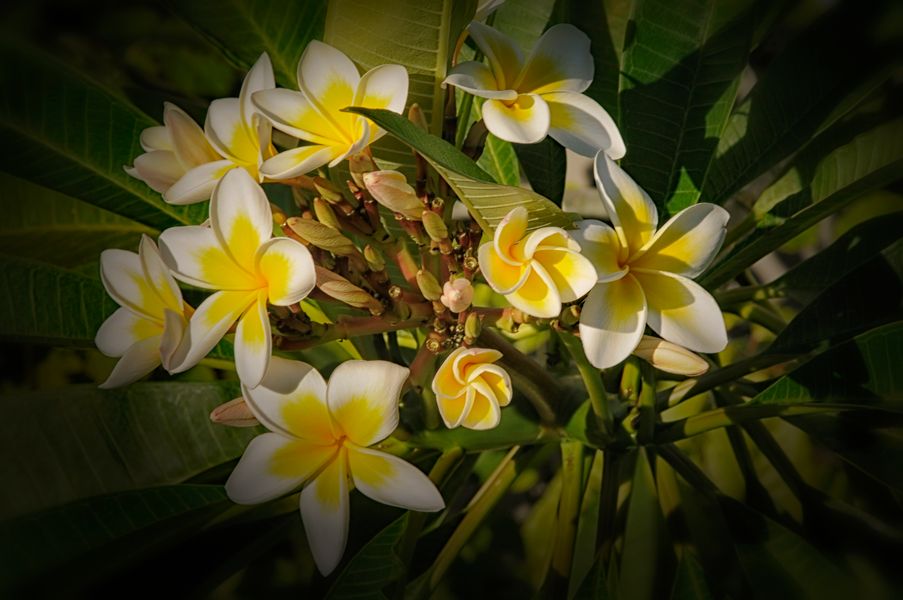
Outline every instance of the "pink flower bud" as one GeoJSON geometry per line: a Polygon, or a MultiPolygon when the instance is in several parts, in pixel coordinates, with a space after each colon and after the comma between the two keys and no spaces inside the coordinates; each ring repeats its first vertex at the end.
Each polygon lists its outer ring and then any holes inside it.
{"type": "Polygon", "coordinates": [[[471,282],[464,278],[458,278],[445,283],[443,287],[443,293],[439,301],[453,312],[459,313],[465,310],[471,305],[474,292],[471,282]]]}

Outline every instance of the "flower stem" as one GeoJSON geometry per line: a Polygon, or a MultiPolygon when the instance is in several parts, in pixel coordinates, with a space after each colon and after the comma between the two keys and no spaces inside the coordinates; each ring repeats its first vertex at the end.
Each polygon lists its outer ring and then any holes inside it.
{"type": "Polygon", "coordinates": [[[571,356],[580,374],[589,397],[590,403],[601,432],[606,436],[611,436],[613,427],[613,421],[608,402],[608,396],[604,388],[599,371],[589,363],[579,339],[572,334],[562,331],[557,331],[559,338],[571,356]]]}
{"type": "Polygon", "coordinates": [[[279,349],[288,351],[305,349],[317,346],[330,341],[345,339],[353,337],[420,327],[426,323],[426,319],[421,316],[394,322],[381,317],[346,317],[333,324],[325,325],[322,334],[311,338],[296,340],[284,340],[279,344],[279,349]]]}

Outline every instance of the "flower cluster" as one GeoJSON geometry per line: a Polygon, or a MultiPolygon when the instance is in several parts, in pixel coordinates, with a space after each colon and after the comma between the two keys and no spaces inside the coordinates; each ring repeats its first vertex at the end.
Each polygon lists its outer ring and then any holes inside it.
{"type": "MultiPolygon", "coordinates": [[[[162,365],[170,374],[186,371],[199,363],[228,335],[243,396],[213,412],[215,421],[262,425],[269,431],[253,439],[225,486],[231,499],[244,504],[264,502],[300,489],[301,515],[317,567],[326,575],[341,561],[348,532],[349,493],[354,487],[376,501],[417,511],[441,511],[445,504],[434,483],[415,467],[375,448],[398,427],[400,397],[408,379],[419,392],[431,378],[434,405],[446,427],[485,430],[497,426],[515,394],[504,351],[478,347],[483,326],[498,326],[515,311],[539,324],[565,328],[564,311],[583,306],[569,326],[577,329],[589,362],[600,369],[613,367],[634,353],[671,372],[695,375],[705,370],[706,362],[691,352],[718,352],[727,344],[724,323],[715,300],[692,279],[709,264],[723,241],[727,212],[703,203],[681,211],[659,228],[656,205],[616,162],[627,150],[615,124],[600,104],[583,94],[594,78],[588,38],[572,25],[550,27],[526,57],[510,38],[476,20],[466,29],[489,63],[466,62],[453,66],[444,82],[483,99],[481,115],[487,131],[508,142],[533,144],[549,136],[576,153],[595,157],[595,178],[611,224],[586,220],[572,230],[549,226],[530,227],[528,209],[516,205],[493,231],[483,231],[473,222],[452,220],[452,205],[430,190],[423,172],[411,184],[403,173],[378,164],[369,146],[387,133],[369,119],[343,109],[353,106],[403,113],[408,99],[408,73],[400,65],[380,65],[361,75],[354,63],[339,50],[316,40],[306,47],[297,67],[298,90],[276,88],[270,59],[264,53],[246,76],[238,98],[216,99],[210,106],[203,129],[179,108],[165,104],[162,125],[145,130],[140,140],[145,151],[127,170],[176,205],[209,200],[209,220],[162,231],[157,244],[143,237],[138,254],[110,249],[101,256],[101,276],[107,290],[120,306],[96,334],[98,349],[120,359],[104,387],[130,384],[162,365]],[[422,341],[409,368],[383,360],[349,360],[336,367],[328,381],[308,363],[272,355],[275,348],[288,353],[338,339],[403,329],[421,329],[422,341]],[[503,310],[474,305],[480,277],[512,306],[503,310]],[[272,205],[261,183],[291,185],[294,207],[272,205]],[[194,310],[184,302],[176,280],[211,293],[194,310]],[[326,169],[347,161],[350,179],[341,183],[326,169]],[[326,314],[339,303],[345,312],[366,311],[367,315],[326,314]],[[273,142],[273,128],[296,142],[273,142]],[[433,374],[433,355],[449,352],[433,374]],[[647,325],[663,339],[644,335],[647,325]]],[[[408,116],[416,123],[422,114],[413,105],[408,116]]]]}

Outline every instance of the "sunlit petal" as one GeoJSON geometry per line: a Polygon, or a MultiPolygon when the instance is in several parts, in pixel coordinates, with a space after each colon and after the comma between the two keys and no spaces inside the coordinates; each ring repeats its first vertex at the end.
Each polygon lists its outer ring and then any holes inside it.
{"type": "Polygon", "coordinates": [[[637,268],[666,271],[693,278],[700,273],[711,263],[721,246],[725,236],[729,213],[720,206],[707,203],[701,203],[689,207],[676,214],[660,228],[641,255],[631,260],[631,266],[637,268]]]}
{"type": "Polygon", "coordinates": [[[239,504],[256,504],[269,501],[289,493],[298,488],[336,454],[337,448],[333,446],[321,446],[275,433],[264,433],[252,439],[237,465],[226,482],[225,489],[230,499],[239,504]]]}
{"type": "Polygon", "coordinates": [[[258,248],[272,237],[273,223],[272,212],[266,195],[261,187],[242,169],[235,169],[226,174],[213,192],[210,205],[210,224],[220,243],[229,253],[237,264],[250,273],[255,273],[255,262],[258,248]]]}
{"type": "Polygon", "coordinates": [[[409,374],[408,369],[386,361],[374,360],[369,361],[349,360],[341,364],[333,371],[328,384],[327,397],[330,411],[336,424],[351,441],[361,446],[369,446],[384,439],[398,426],[398,403],[402,388],[409,374]]]}
{"type": "Polygon", "coordinates": [[[314,40],[307,45],[298,65],[298,79],[300,87],[310,101],[316,105],[326,117],[332,120],[340,131],[348,132],[356,115],[337,112],[341,109],[353,105],[354,95],[360,81],[360,76],[357,69],[350,59],[340,51],[324,43],[314,40]]]}
{"type": "Polygon", "coordinates": [[[473,400],[470,409],[463,419],[461,423],[464,427],[475,430],[487,430],[496,427],[500,421],[501,415],[499,404],[491,390],[483,381],[478,379],[472,383],[469,391],[473,390],[473,400]]]}
{"type": "Polygon", "coordinates": [[[549,135],[567,148],[581,155],[593,157],[600,149],[613,159],[621,159],[626,154],[626,147],[617,126],[605,109],[594,100],[585,95],[571,92],[555,92],[541,95],[550,108],[550,124],[549,135]]]}
{"type": "Polygon", "coordinates": [[[295,148],[282,152],[266,160],[261,167],[261,173],[268,178],[276,180],[294,177],[308,173],[321,167],[344,155],[347,147],[341,146],[332,146],[310,145],[295,148]]]}
{"type": "Polygon", "coordinates": [[[621,260],[625,260],[639,250],[652,238],[658,223],[657,209],[648,194],[604,152],[600,152],[595,156],[594,167],[595,178],[608,215],[622,243],[621,260]]]}
{"type": "Polygon", "coordinates": [[[643,288],[649,309],[648,325],[664,339],[694,351],[709,353],[722,351],[727,343],[726,329],[721,311],[713,297],[700,285],[685,277],[664,272],[632,269],[631,272],[643,288]]]}
{"type": "Polygon", "coordinates": [[[495,29],[477,22],[472,22],[468,27],[468,32],[487,58],[497,84],[497,89],[507,89],[512,88],[524,62],[523,55],[520,49],[512,39],[495,29]]]}
{"type": "Polygon", "coordinates": [[[164,200],[168,203],[176,205],[186,205],[209,199],[217,182],[229,171],[235,168],[236,164],[229,160],[219,160],[214,162],[206,163],[189,170],[168,189],[164,193],[164,200]]]}
{"type": "Polygon", "coordinates": [[[461,387],[458,396],[453,396],[437,395],[437,404],[440,415],[446,427],[450,429],[457,427],[461,424],[465,415],[470,411],[472,404],[474,393],[470,388],[461,387]]]}
{"type": "Polygon", "coordinates": [[[163,261],[156,245],[151,238],[143,234],[139,246],[139,259],[147,281],[167,308],[179,313],[183,312],[183,304],[181,292],[169,269],[163,261]]]}
{"type": "Polygon", "coordinates": [[[322,472],[304,488],[300,496],[300,508],[308,543],[316,565],[321,574],[326,575],[332,572],[341,560],[347,542],[349,515],[347,452],[344,447],[322,472]]]}
{"type": "Polygon", "coordinates": [[[582,93],[592,82],[594,70],[593,58],[590,52],[590,39],[582,32],[571,24],[558,24],[549,28],[538,41],[527,58],[523,69],[515,87],[520,90],[541,94],[560,91],[582,93]]]}
{"type": "Polygon", "coordinates": [[[518,94],[514,89],[500,89],[492,72],[486,65],[473,61],[469,61],[457,64],[451,70],[443,83],[455,86],[468,93],[484,98],[512,101],[517,98],[518,94]]]}
{"type": "Polygon", "coordinates": [[[160,336],[152,336],[132,344],[121,357],[106,381],[98,387],[105,389],[109,389],[129,384],[139,380],[160,365],[160,336]]]}
{"type": "Polygon", "coordinates": [[[400,65],[380,65],[370,70],[361,77],[352,103],[357,106],[386,109],[396,113],[401,113],[407,100],[409,83],[407,71],[400,65]]]}
{"type": "Polygon", "coordinates": [[[246,125],[242,117],[241,101],[237,98],[221,98],[213,101],[209,106],[204,128],[205,134],[213,146],[225,157],[238,164],[256,166],[259,158],[259,143],[256,137],[256,133],[246,125]]]}
{"type": "Polygon", "coordinates": [[[272,64],[268,54],[263,52],[244,78],[239,97],[242,122],[249,128],[254,126],[253,116],[258,112],[252,101],[252,97],[254,93],[275,88],[275,82],[272,64]]]}
{"type": "Polygon", "coordinates": [[[266,307],[266,291],[262,290],[258,293],[256,301],[248,307],[238,322],[235,338],[235,362],[237,374],[244,385],[250,388],[257,386],[265,375],[271,354],[272,346],[271,330],[268,313],[266,307]]]}
{"type": "Polygon", "coordinates": [[[578,229],[572,232],[573,237],[581,247],[581,253],[588,258],[595,268],[599,282],[607,282],[621,278],[629,270],[618,262],[621,251],[621,243],[615,231],[608,225],[599,221],[589,220],[584,220],[578,223],[578,229]]]}
{"type": "Polygon", "coordinates": [[[492,243],[486,243],[478,248],[478,258],[481,272],[489,285],[497,292],[501,294],[507,294],[521,286],[530,274],[530,265],[526,262],[513,265],[503,260],[497,253],[492,243]]]}
{"type": "Polygon", "coordinates": [[[526,232],[528,221],[528,214],[526,208],[519,206],[510,211],[498,224],[494,233],[493,242],[498,257],[502,260],[512,265],[517,265],[522,259],[514,257],[512,253],[512,247],[520,241],[524,236],[526,232]]]}
{"type": "MultiPolygon", "coordinates": [[[[168,129],[166,126],[155,126],[144,129],[139,136],[139,142],[143,150],[148,153],[157,150],[170,151],[174,151],[173,142],[168,129]]],[[[165,121],[165,109],[169,103],[164,103],[164,123],[165,121]]]]}
{"type": "Polygon", "coordinates": [[[306,297],[313,289],[316,283],[315,266],[309,250],[299,242],[289,238],[276,238],[262,245],[258,253],[256,271],[266,280],[269,303],[278,306],[288,306],[296,303],[306,297]]]}
{"type": "Polygon", "coordinates": [[[146,318],[127,308],[119,308],[109,317],[103,323],[98,330],[95,337],[95,346],[104,354],[111,357],[119,357],[125,354],[127,350],[137,342],[152,337],[161,336],[163,329],[163,324],[146,318]]]}
{"type": "Polygon", "coordinates": [[[110,296],[122,306],[127,307],[139,314],[162,324],[163,316],[163,311],[166,306],[145,273],[138,254],[124,250],[114,249],[109,249],[102,252],[100,260],[101,266],[100,271],[102,283],[110,296]]]}
{"type": "Polygon", "coordinates": [[[260,282],[249,272],[238,265],[226,251],[211,228],[202,226],[186,226],[167,229],[159,236],[160,251],[164,261],[177,279],[202,288],[220,290],[251,290],[259,287],[260,282]]]}
{"type": "Polygon", "coordinates": [[[276,128],[294,137],[319,145],[333,145],[342,139],[331,122],[323,116],[302,92],[280,88],[257,91],[253,95],[253,101],[256,106],[265,116],[271,120],[276,128]]]}
{"type": "Polygon", "coordinates": [[[590,291],[596,283],[598,278],[596,270],[590,261],[579,253],[566,248],[541,247],[533,253],[533,260],[539,263],[551,278],[560,296],[562,302],[571,302],[580,298],[590,291]]]}
{"type": "Polygon", "coordinates": [[[647,310],[643,290],[633,276],[629,274],[619,280],[607,283],[599,283],[588,295],[580,316],[579,331],[585,353],[591,364],[600,369],[608,368],[618,364],[628,357],[636,347],[642,337],[646,325],[647,310]]]}
{"type": "Polygon", "coordinates": [[[530,315],[540,318],[553,318],[558,316],[561,311],[561,298],[554,281],[541,265],[533,261],[529,274],[521,285],[505,296],[507,301],[513,306],[530,315]]]}
{"type": "Polygon", "coordinates": [[[210,296],[201,303],[191,317],[184,342],[187,350],[179,365],[174,365],[172,373],[182,372],[195,365],[210,352],[213,347],[218,343],[229,329],[257,298],[257,292],[237,291],[221,291],[210,296]]]}
{"type": "Polygon", "coordinates": [[[538,95],[530,94],[520,94],[514,102],[509,105],[500,100],[487,100],[483,105],[483,119],[488,130],[499,138],[513,143],[528,144],[539,142],[548,134],[550,123],[550,112],[548,104],[538,95]]]}
{"type": "Polygon", "coordinates": [[[348,450],[349,465],[355,487],[365,495],[381,503],[405,509],[423,512],[433,512],[444,509],[445,504],[436,487],[424,473],[400,458],[381,452],[351,445],[348,450]]]}

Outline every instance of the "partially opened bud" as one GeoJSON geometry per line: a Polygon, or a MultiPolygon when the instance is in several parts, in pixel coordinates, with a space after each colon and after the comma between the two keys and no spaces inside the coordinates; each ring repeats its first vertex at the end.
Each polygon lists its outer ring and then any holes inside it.
{"type": "Polygon", "coordinates": [[[374,315],[382,314],[384,309],[381,303],[365,290],[355,285],[343,277],[324,268],[316,266],[317,286],[321,291],[330,296],[353,307],[367,309],[374,315]]]}
{"type": "Polygon", "coordinates": [[[378,170],[372,158],[362,153],[358,153],[348,158],[349,170],[353,180],[359,187],[365,187],[364,174],[378,170]]]}
{"type": "Polygon", "coordinates": [[[443,293],[443,290],[434,276],[428,272],[423,270],[419,270],[416,274],[416,281],[421,292],[426,300],[435,301],[440,300],[443,293]]]}
{"type": "Polygon", "coordinates": [[[695,376],[705,373],[709,367],[708,363],[698,355],[680,346],[664,340],[650,336],[644,336],[633,353],[651,364],[656,368],[668,373],[680,375],[695,376]]]}
{"type": "Polygon", "coordinates": [[[424,228],[432,240],[438,242],[448,238],[448,231],[445,223],[440,215],[430,210],[425,210],[421,212],[421,217],[424,228]]]}
{"type": "Polygon", "coordinates": [[[337,255],[345,256],[356,253],[356,248],[351,240],[344,236],[331,226],[313,220],[296,217],[290,217],[286,222],[289,228],[299,237],[313,246],[332,252],[337,255]]]}
{"type": "Polygon", "coordinates": [[[474,291],[470,281],[465,278],[459,278],[454,280],[446,282],[443,287],[443,293],[440,298],[441,303],[453,312],[459,313],[465,310],[471,305],[473,297],[474,291]]]}
{"type": "Polygon", "coordinates": [[[429,127],[424,112],[418,103],[413,103],[408,110],[408,119],[425,132],[428,132],[429,127]]]}
{"type": "Polygon", "coordinates": [[[216,407],[210,414],[210,420],[217,424],[235,427],[251,427],[259,425],[259,421],[255,418],[243,397],[239,397],[216,407]]]}
{"type": "Polygon", "coordinates": [[[385,170],[366,173],[363,176],[364,185],[376,201],[390,210],[401,214],[410,219],[420,220],[424,207],[420,199],[416,196],[414,188],[408,184],[403,174],[397,171],[385,170]]]}

